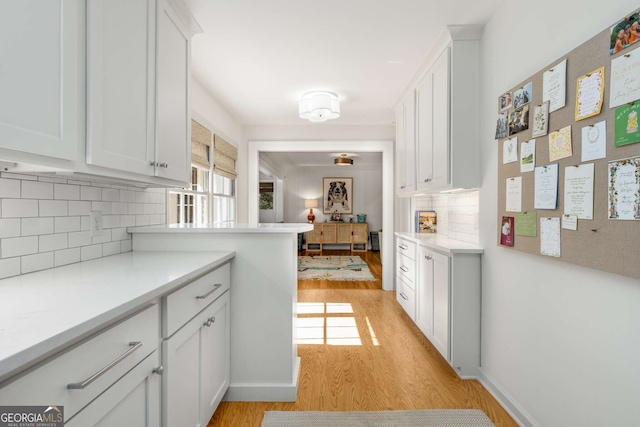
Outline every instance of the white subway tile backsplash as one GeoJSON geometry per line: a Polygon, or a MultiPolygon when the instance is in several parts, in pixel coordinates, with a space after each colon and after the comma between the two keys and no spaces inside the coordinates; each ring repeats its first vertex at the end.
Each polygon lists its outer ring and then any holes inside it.
{"type": "Polygon", "coordinates": [[[8,199],[2,199],[2,214],[3,218],[13,218],[34,217],[38,217],[38,200],[8,199]]]}
{"type": "Polygon", "coordinates": [[[14,257],[16,258],[0,259],[0,279],[15,276],[21,274],[21,257],[14,257]]]}
{"type": "Polygon", "coordinates": [[[102,201],[118,202],[120,198],[120,191],[116,189],[108,188],[103,188],[102,191],[102,201]]]}
{"type": "Polygon", "coordinates": [[[477,215],[479,203],[479,191],[449,194],[435,194],[430,196],[416,197],[412,200],[416,210],[435,210],[437,213],[437,219],[438,225],[437,232],[452,239],[478,244],[479,240],[479,231],[477,228],[477,215]]]}
{"type": "Polygon", "coordinates": [[[69,248],[76,247],[86,246],[91,244],[91,237],[89,231],[82,231],[80,232],[68,233],[68,244],[69,248]]]}
{"type": "Polygon", "coordinates": [[[15,237],[19,237],[21,234],[21,220],[19,217],[14,219],[0,219],[0,238],[15,237]]]}
{"type": "Polygon", "coordinates": [[[46,234],[50,234],[54,232],[54,218],[22,218],[21,221],[21,236],[28,236],[46,234]]]}
{"type": "Polygon", "coordinates": [[[90,215],[91,209],[91,202],[87,201],[69,201],[68,204],[69,215],[90,215]]]}
{"type": "Polygon", "coordinates": [[[54,264],[56,267],[69,264],[80,262],[81,258],[81,248],[72,248],[70,249],[59,250],[54,252],[54,264]]]}
{"type": "Polygon", "coordinates": [[[2,258],[8,258],[37,253],[38,251],[38,236],[33,236],[31,237],[26,237],[6,238],[1,240],[1,250],[2,258]]]}
{"type": "Polygon", "coordinates": [[[117,254],[121,252],[121,246],[119,241],[115,242],[104,243],[103,246],[103,256],[108,256],[117,254]]]}
{"type": "Polygon", "coordinates": [[[26,175],[0,172],[0,279],[26,273],[115,254],[132,250],[131,235],[126,232],[127,227],[139,225],[162,224],[166,221],[166,189],[146,189],[115,184],[100,183],[49,176],[26,175]],[[89,232],[90,222],[90,212],[95,210],[103,213],[103,232],[101,236],[91,237],[89,232]]]}
{"type": "Polygon", "coordinates": [[[93,201],[91,207],[91,211],[101,211],[103,215],[111,214],[111,203],[109,202],[97,202],[93,201]]]}
{"type": "Polygon", "coordinates": [[[41,217],[58,216],[68,216],[68,202],[60,200],[39,200],[39,213],[41,217]]]}
{"type": "Polygon", "coordinates": [[[61,233],[59,234],[55,234],[43,235],[39,236],[39,252],[48,252],[62,249],[66,249],[68,246],[68,235],[65,233],[61,233]]]}
{"type": "Polygon", "coordinates": [[[99,258],[103,256],[102,248],[102,244],[96,244],[89,246],[85,246],[81,248],[81,261],[84,261],[99,258]]]}
{"type": "Polygon", "coordinates": [[[36,271],[52,268],[54,267],[54,256],[53,252],[48,252],[34,255],[24,256],[21,259],[21,273],[24,274],[36,271]]]}
{"type": "Polygon", "coordinates": [[[34,181],[21,181],[22,185],[21,198],[26,199],[53,199],[53,184],[44,182],[34,181]]]}
{"type": "Polygon", "coordinates": [[[21,180],[0,178],[0,198],[21,198],[21,180]]]}
{"type": "Polygon", "coordinates": [[[98,201],[102,200],[102,189],[97,187],[89,186],[80,186],[80,199],[83,200],[94,201],[98,201]]]}
{"type": "Polygon", "coordinates": [[[54,198],[62,200],[80,200],[80,187],[76,185],[58,184],[54,184],[54,198]]]}
{"type": "Polygon", "coordinates": [[[67,217],[55,217],[54,232],[57,233],[76,232],[81,230],[81,221],[79,216],[71,216],[67,217]]]}

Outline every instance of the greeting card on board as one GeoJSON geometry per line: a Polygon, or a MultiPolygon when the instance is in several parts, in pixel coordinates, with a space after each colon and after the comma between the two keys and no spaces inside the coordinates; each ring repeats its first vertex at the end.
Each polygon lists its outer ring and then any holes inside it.
{"type": "Polygon", "coordinates": [[[537,236],[537,211],[527,211],[520,213],[514,213],[515,231],[515,235],[522,236],[533,237],[537,236]]]}
{"type": "Polygon", "coordinates": [[[591,160],[606,158],[606,121],[602,121],[582,128],[582,140],[581,161],[583,162],[591,160]]]}
{"type": "Polygon", "coordinates": [[[547,134],[548,124],[549,102],[547,101],[540,105],[534,107],[533,121],[532,136],[534,137],[543,136],[547,134]]]}
{"type": "Polygon", "coordinates": [[[555,161],[564,158],[572,156],[571,126],[570,125],[549,134],[549,155],[550,161],[555,161]]]}
{"type": "Polygon", "coordinates": [[[517,136],[506,140],[503,143],[503,164],[505,164],[518,161],[517,136]]]}
{"type": "Polygon", "coordinates": [[[553,112],[565,106],[566,98],[566,67],[567,61],[566,59],[561,62],[550,69],[543,74],[543,101],[549,101],[549,112],[553,112]]]}
{"type": "Polygon", "coordinates": [[[541,236],[540,241],[541,247],[540,251],[542,255],[557,257],[561,257],[560,232],[560,218],[556,217],[552,218],[540,218],[540,226],[541,236]]]}
{"type": "Polygon", "coordinates": [[[640,220],[640,157],[636,157],[609,162],[609,200],[608,219],[634,220],[640,220]]]}
{"type": "Polygon", "coordinates": [[[569,166],[565,168],[564,194],[564,214],[576,215],[580,219],[593,219],[594,189],[594,163],[588,163],[574,166],[569,166]]]}
{"type": "Polygon", "coordinates": [[[610,99],[609,108],[613,108],[640,99],[640,51],[636,48],[628,53],[612,60],[611,65],[610,94],[610,99]]]}
{"type": "Polygon", "coordinates": [[[556,164],[535,167],[534,188],[534,209],[544,209],[555,210],[557,206],[558,176],[558,164],[556,164]]]}
{"type": "Polygon", "coordinates": [[[520,166],[521,172],[532,172],[535,167],[535,155],[536,139],[529,140],[531,141],[521,143],[521,147],[520,166]]]}
{"type": "Polygon", "coordinates": [[[503,216],[502,220],[500,244],[504,246],[514,246],[514,217],[503,216]]]}
{"type": "Polygon", "coordinates": [[[614,142],[616,147],[632,144],[640,142],[640,134],[638,122],[638,114],[640,111],[640,103],[634,103],[636,102],[619,107],[615,111],[615,120],[614,124],[615,134],[614,142]]]}
{"type": "Polygon", "coordinates": [[[605,67],[603,66],[587,74],[582,76],[577,79],[575,114],[575,121],[582,120],[596,115],[600,113],[603,102],[604,90],[604,77],[605,67]]]}

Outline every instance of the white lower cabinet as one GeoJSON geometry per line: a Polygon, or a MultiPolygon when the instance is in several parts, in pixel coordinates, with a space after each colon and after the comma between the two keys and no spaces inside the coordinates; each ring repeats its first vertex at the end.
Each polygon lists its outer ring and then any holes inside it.
{"type": "MultiPolygon", "coordinates": [[[[398,296],[398,300],[406,311],[415,310],[415,317],[410,315],[418,327],[461,378],[477,378],[480,364],[480,320],[481,288],[480,253],[458,253],[444,254],[425,246],[419,245],[417,249],[417,274],[414,292],[415,305],[411,308],[404,308],[409,302],[398,296]]],[[[398,274],[397,279],[397,292],[406,294],[406,281],[398,274]]]]}
{"type": "Polygon", "coordinates": [[[155,304],[110,327],[91,336],[77,345],[47,360],[9,384],[0,388],[0,401],[4,405],[56,404],[64,407],[64,418],[68,426],[158,426],[160,418],[160,377],[153,372],[159,365],[158,343],[159,339],[159,306],[155,304]]]}
{"type": "MultiPolygon", "coordinates": [[[[162,401],[163,427],[205,427],[208,423],[229,386],[230,380],[230,294],[228,290],[229,268],[228,264],[175,292],[178,298],[172,298],[173,293],[166,297],[165,314],[178,310],[184,310],[185,305],[179,299],[195,299],[199,296],[189,296],[191,287],[200,288],[204,282],[211,281],[211,295],[216,295],[216,299],[201,311],[191,312],[194,316],[169,337],[164,340],[162,346],[164,367],[162,401]],[[224,289],[223,293],[218,296],[217,289],[224,289]]],[[[199,295],[200,300],[208,298],[206,293],[199,295]]]]}

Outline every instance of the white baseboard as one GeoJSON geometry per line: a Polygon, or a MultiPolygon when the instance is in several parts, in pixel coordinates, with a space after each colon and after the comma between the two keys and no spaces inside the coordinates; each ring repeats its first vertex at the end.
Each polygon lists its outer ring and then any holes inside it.
{"type": "Polygon", "coordinates": [[[224,401],[269,402],[295,402],[297,398],[298,380],[300,369],[300,357],[296,357],[293,375],[295,381],[291,384],[271,383],[243,384],[237,384],[231,383],[223,399],[224,401]]]}
{"type": "Polygon", "coordinates": [[[479,381],[490,393],[498,402],[521,427],[541,427],[522,406],[497,382],[481,368],[479,368],[479,381]]]}

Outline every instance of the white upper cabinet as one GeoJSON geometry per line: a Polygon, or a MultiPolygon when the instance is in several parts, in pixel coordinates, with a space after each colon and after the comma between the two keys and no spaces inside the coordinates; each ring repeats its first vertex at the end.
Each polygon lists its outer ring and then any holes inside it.
{"type": "Polygon", "coordinates": [[[0,13],[0,148],[24,152],[61,159],[72,160],[77,158],[81,130],[78,125],[78,117],[80,113],[80,72],[79,61],[81,49],[81,6],[78,0],[22,0],[3,2],[0,13]]]}
{"type": "MultiPolygon", "coordinates": [[[[439,48],[429,56],[433,58],[432,63],[425,66],[426,70],[414,77],[415,85],[408,88],[415,93],[415,109],[412,116],[404,101],[397,105],[396,112],[402,109],[405,115],[402,122],[397,122],[396,127],[402,127],[406,133],[408,127],[413,126],[414,147],[408,147],[412,141],[405,135],[404,140],[406,155],[398,151],[398,167],[406,167],[409,171],[413,166],[413,181],[403,184],[405,189],[398,188],[398,195],[412,195],[417,193],[436,192],[457,188],[477,188],[479,184],[479,166],[477,142],[478,58],[478,43],[481,27],[475,26],[449,26],[439,43],[439,48]],[[410,164],[411,159],[415,159],[415,164],[410,164]],[[407,157],[411,151],[415,156],[407,157]]],[[[399,170],[398,177],[403,174],[399,170]]]]}
{"type": "Polygon", "coordinates": [[[158,15],[157,65],[157,116],[155,158],[157,165],[156,172],[159,177],[185,182],[189,182],[189,177],[191,161],[190,152],[190,118],[188,104],[188,92],[190,53],[190,37],[185,28],[172,9],[165,0],[160,0],[158,15]]]}
{"type": "Polygon", "coordinates": [[[134,173],[168,179],[183,186],[189,182],[190,165],[189,116],[187,97],[189,74],[190,35],[166,0],[151,0],[90,0],[87,7],[88,49],[87,84],[88,88],[87,163],[134,173]]]}
{"type": "Polygon", "coordinates": [[[415,113],[416,109],[415,104],[415,93],[412,91],[403,101],[399,108],[396,120],[396,176],[397,182],[396,189],[399,194],[404,194],[409,193],[415,190],[415,113]]]}
{"type": "Polygon", "coordinates": [[[145,175],[153,175],[155,110],[155,69],[155,0],[88,0],[87,8],[87,163],[145,175]]]}

